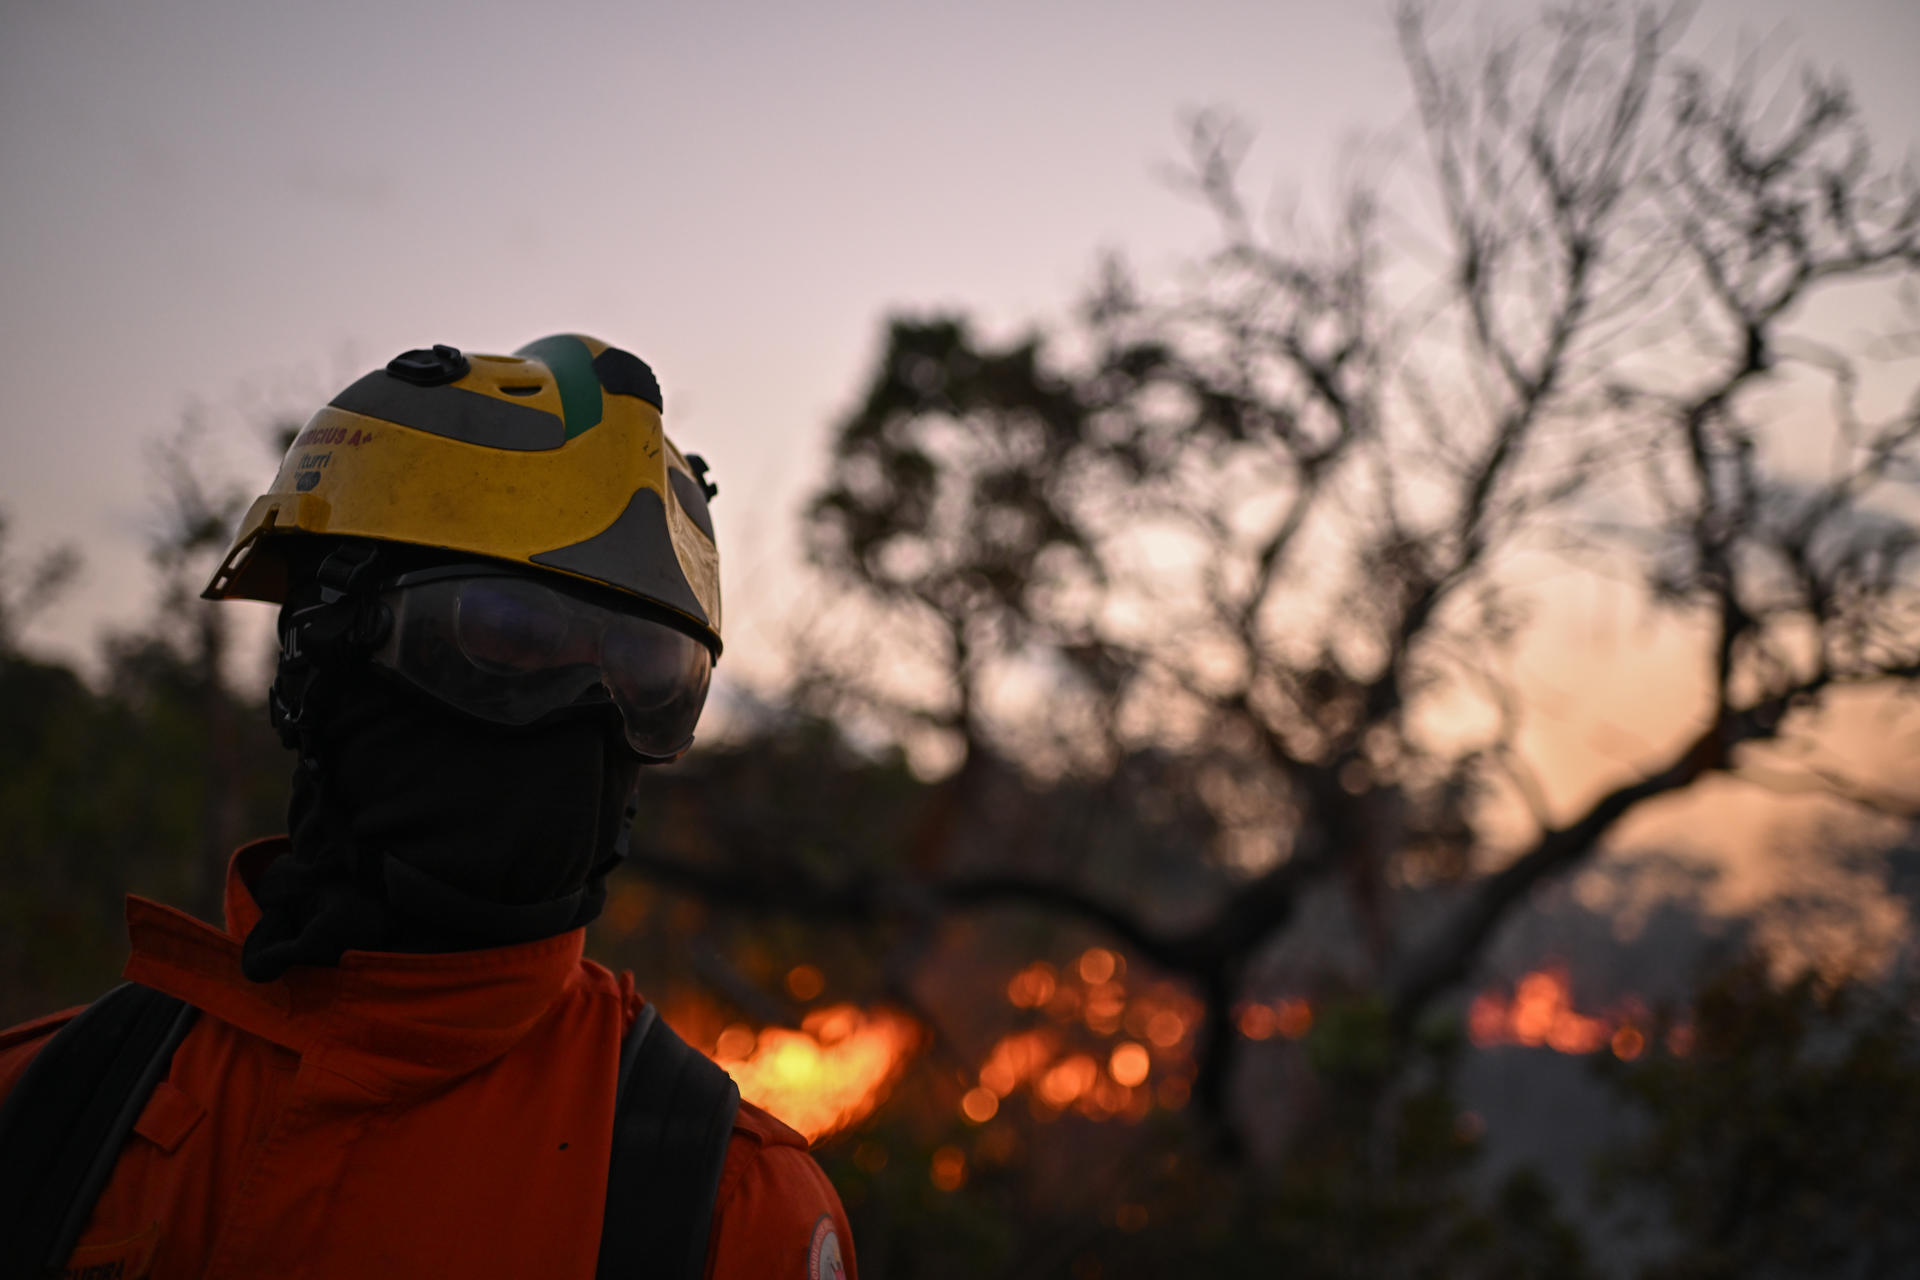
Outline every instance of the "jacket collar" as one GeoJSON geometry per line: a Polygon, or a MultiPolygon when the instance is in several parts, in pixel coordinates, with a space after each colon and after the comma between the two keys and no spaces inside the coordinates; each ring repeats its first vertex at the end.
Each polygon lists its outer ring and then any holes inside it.
{"type": "Polygon", "coordinates": [[[398,1096],[434,1087],[480,1068],[508,1051],[534,1028],[580,974],[584,929],[516,946],[453,953],[403,954],[348,951],[337,968],[298,966],[271,983],[253,983],[244,977],[240,963],[242,941],[261,916],[248,886],[268,863],[290,851],[285,836],[244,845],[230,860],[225,894],[226,928],[221,931],[171,907],[130,895],[126,908],[132,951],[124,976],[186,1001],[215,1018],[288,1049],[378,1094],[398,1096]]]}

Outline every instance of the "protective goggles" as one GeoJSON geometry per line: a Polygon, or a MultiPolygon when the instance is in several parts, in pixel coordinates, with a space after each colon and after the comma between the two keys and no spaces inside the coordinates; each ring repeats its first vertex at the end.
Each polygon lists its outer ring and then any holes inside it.
{"type": "Polygon", "coordinates": [[[704,643],[662,622],[596,604],[523,576],[479,566],[449,566],[399,576],[378,597],[391,613],[391,627],[370,658],[435,699],[477,718],[508,726],[525,726],[610,705],[620,714],[629,747],[649,763],[674,760],[689,747],[709,688],[713,655],[704,643]]]}

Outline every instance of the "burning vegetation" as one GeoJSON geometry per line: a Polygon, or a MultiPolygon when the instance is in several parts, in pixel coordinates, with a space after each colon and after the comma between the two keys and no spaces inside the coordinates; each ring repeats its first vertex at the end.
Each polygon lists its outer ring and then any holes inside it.
{"type": "MultiPolygon", "coordinates": [[[[1004,998],[1023,1024],[995,1039],[958,1099],[959,1114],[973,1125],[986,1125],[1014,1100],[1023,1100],[1032,1118],[1046,1122],[1070,1111],[1093,1120],[1141,1121],[1155,1108],[1179,1111],[1189,1100],[1193,1075],[1193,1035],[1202,1012],[1199,1002],[1174,983],[1158,980],[1129,984],[1123,955],[1094,946],[1064,968],[1038,960],[1017,971],[1005,985],[1004,998]]],[[[839,1003],[809,1011],[797,1029],[730,1023],[703,1039],[702,1048],[733,1076],[746,1100],[773,1113],[814,1142],[858,1124],[877,1110],[928,1038],[919,1021],[895,1009],[839,1003]]],[[[1510,987],[1489,987],[1470,1003],[1465,1024],[1471,1044],[1480,1049],[1517,1045],[1568,1054],[1610,1053],[1626,1062],[1640,1057],[1657,1031],[1646,1004],[1633,996],[1600,1013],[1580,1011],[1566,967],[1557,963],[1527,973],[1510,987]]],[[[1239,1005],[1235,1027],[1247,1041],[1303,1040],[1314,1028],[1314,1005],[1302,996],[1239,1005]]],[[[804,1000],[820,995],[825,984],[817,967],[802,964],[788,974],[788,990],[804,1000]]],[[[1685,1057],[1693,1032],[1683,1024],[1666,1031],[1666,1049],[1685,1057]]],[[[949,1168],[946,1180],[958,1186],[962,1176],[949,1168]]],[[[718,1026],[712,1016],[689,1021],[718,1026]]]]}
{"type": "Polygon", "coordinates": [[[1202,1012],[1198,1003],[1174,982],[1158,981],[1128,985],[1125,958],[1107,949],[1094,946],[1063,970],[1039,960],[1013,974],[1004,991],[1008,1004],[1024,1013],[1027,1024],[998,1038],[977,1071],[976,1084],[961,1097],[961,1114],[978,1125],[992,1119],[1006,1101],[1023,1092],[1035,1118],[1046,1120],[1070,1109],[1090,1118],[1138,1121],[1156,1106],[1175,1111],[1186,1104],[1191,1088],[1190,1036],[1202,1012]]]}
{"type": "MultiPolygon", "coordinates": [[[[1493,988],[1482,992],[1469,1005],[1466,1028],[1473,1045],[1482,1048],[1511,1045],[1550,1049],[1565,1054],[1589,1054],[1606,1049],[1625,1062],[1636,1059],[1646,1050],[1654,1021],[1641,1000],[1630,996],[1611,1009],[1597,1014],[1581,1013],[1575,1006],[1570,978],[1565,966],[1554,964],[1525,974],[1509,992],[1493,988]]],[[[1667,1031],[1667,1049],[1677,1056],[1685,1056],[1691,1049],[1692,1030],[1682,1023],[1667,1031]]]]}
{"type": "Polygon", "coordinates": [[[813,1141],[863,1120],[881,1103],[922,1042],[921,1028],[911,1018],[887,1009],[864,1010],[841,1003],[813,1011],[805,1017],[798,1031],[775,1027],[756,1033],[741,1023],[723,1029],[709,1054],[734,1078],[745,1100],[765,1109],[813,1141]]]}

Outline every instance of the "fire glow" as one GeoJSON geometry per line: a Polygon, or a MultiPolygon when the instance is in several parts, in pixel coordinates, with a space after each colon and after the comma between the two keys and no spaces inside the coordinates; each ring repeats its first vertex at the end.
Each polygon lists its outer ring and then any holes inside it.
{"type": "Polygon", "coordinates": [[[735,1080],[743,1099],[768,1111],[813,1142],[856,1123],[871,1113],[882,1101],[921,1043],[921,1028],[911,1018],[885,1009],[867,1010],[843,1003],[807,1013],[798,1032],[773,1026],[756,1033],[739,1023],[723,1031],[711,1055],[735,1080]]]}
{"type": "MultiPolygon", "coordinates": [[[[1203,1013],[1197,1001],[1174,984],[1160,982],[1129,989],[1123,956],[1094,947],[1061,969],[1039,960],[1017,972],[1006,986],[1006,1002],[1038,1020],[997,1038],[959,1102],[960,1116],[974,1125],[987,1125],[1016,1093],[1025,1091],[1034,1117],[1046,1120],[1071,1110],[1092,1119],[1138,1121],[1155,1108],[1174,1111],[1186,1105],[1191,1084],[1191,1037],[1203,1013]]],[[[744,1100],[765,1108],[813,1142],[857,1124],[879,1107],[924,1041],[923,1028],[901,1012],[838,1003],[809,1012],[798,1030],[728,1025],[708,1052],[736,1080],[744,1100]]],[[[1468,1037],[1476,1047],[1523,1046],[1581,1055],[1607,1050],[1623,1060],[1637,1059],[1650,1045],[1652,1021],[1643,1003],[1631,997],[1609,1013],[1589,1014],[1576,1008],[1567,969],[1556,964],[1524,975],[1511,990],[1489,989],[1472,1000],[1467,1017],[1468,1037]]],[[[1248,1040],[1302,1040],[1314,1026],[1314,1009],[1304,998],[1244,1003],[1235,1012],[1236,1029],[1248,1040]]],[[[817,970],[802,965],[788,985],[799,994],[818,994],[817,970]]],[[[1682,1057],[1691,1049],[1691,1029],[1680,1025],[1666,1035],[1667,1050],[1682,1057]]]]}
{"type": "Polygon", "coordinates": [[[1094,946],[1062,970],[1039,960],[1016,973],[1005,987],[1008,1004],[1046,1020],[998,1038],[977,1073],[977,1084],[961,1097],[961,1114],[974,1124],[986,1124],[1016,1091],[1026,1090],[1035,1117],[1046,1120],[1070,1109],[1093,1119],[1141,1120],[1155,1106],[1171,1110],[1185,1106],[1190,1088],[1189,1040],[1201,1014],[1197,1002],[1174,984],[1160,982],[1132,989],[1126,982],[1126,958],[1110,950],[1094,946]]]}
{"type": "MultiPolygon", "coordinates": [[[[1584,1055],[1607,1049],[1623,1061],[1637,1058],[1647,1049],[1650,1020],[1642,1003],[1630,998],[1620,1009],[1596,1015],[1582,1013],[1574,1005],[1570,978],[1564,967],[1554,965],[1527,973],[1516,983],[1511,996],[1490,989],[1474,998],[1466,1015],[1469,1038],[1477,1048],[1512,1045],[1550,1049],[1563,1054],[1584,1055]]],[[[1691,1030],[1681,1025],[1668,1033],[1666,1048],[1677,1056],[1684,1056],[1691,1047],[1691,1030]]]]}

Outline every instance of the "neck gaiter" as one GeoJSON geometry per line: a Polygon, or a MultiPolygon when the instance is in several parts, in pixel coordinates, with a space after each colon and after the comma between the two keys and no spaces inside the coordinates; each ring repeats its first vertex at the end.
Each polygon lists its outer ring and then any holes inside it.
{"type": "Polygon", "coordinates": [[[264,915],[243,943],[243,971],[254,981],[271,981],[296,964],[335,965],[346,950],[449,951],[515,944],[562,933],[593,920],[605,901],[603,878],[624,853],[624,830],[640,764],[618,747],[618,723],[579,719],[520,731],[495,728],[443,708],[373,669],[327,672],[325,695],[311,708],[316,721],[295,776],[288,818],[293,850],[267,867],[253,890],[264,915]]]}

